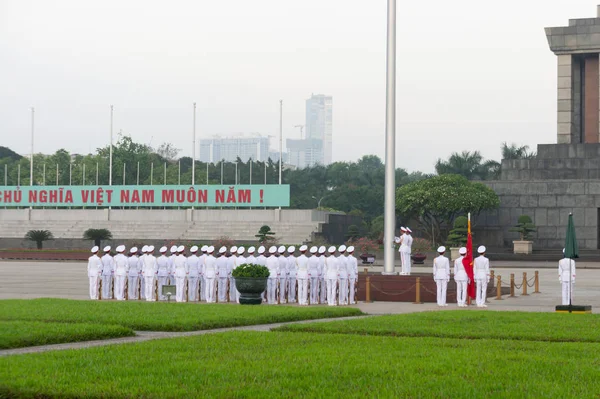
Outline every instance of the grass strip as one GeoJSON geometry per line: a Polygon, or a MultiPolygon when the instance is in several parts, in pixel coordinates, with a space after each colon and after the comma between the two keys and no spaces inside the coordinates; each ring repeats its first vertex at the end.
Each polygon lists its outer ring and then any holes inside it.
{"type": "Polygon", "coordinates": [[[494,339],[563,342],[600,342],[600,315],[582,315],[549,313],[459,310],[456,311],[429,312],[371,317],[352,320],[282,326],[277,331],[370,335],[406,337],[431,337],[481,339],[494,339]]]}
{"type": "Polygon", "coordinates": [[[234,332],[106,347],[13,356],[0,358],[0,397],[135,397],[158,398],[169,397],[246,398],[269,397],[330,397],[359,398],[369,397],[398,398],[408,397],[463,398],[487,397],[502,398],[595,398],[600,390],[600,359],[600,344],[424,338],[404,338],[326,334],[259,332],[234,332]]]}
{"type": "Polygon", "coordinates": [[[133,336],[135,335],[134,331],[128,328],[116,325],[105,325],[82,323],[51,323],[31,321],[0,321],[0,349],[8,349],[33,346],[83,341],[133,336]]]}
{"type": "Polygon", "coordinates": [[[49,298],[28,300],[0,300],[0,320],[26,320],[52,322],[85,323],[119,325],[142,331],[188,331],[305,320],[362,315],[359,309],[348,307],[336,307],[318,306],[304,307],[277,305],[242,306],[235,304],[208,304],[125,301],[81,301],[49,298]]]}

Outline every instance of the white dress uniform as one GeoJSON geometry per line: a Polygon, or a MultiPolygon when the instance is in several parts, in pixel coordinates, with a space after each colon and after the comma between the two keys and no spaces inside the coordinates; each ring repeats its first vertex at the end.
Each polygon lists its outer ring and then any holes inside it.
{"type": "Polygon", "coordinates": [[[347,260],[348,271],[349,283],[349,304],[355,304],[356,302],[355,294],[357,278],[358,278],[358,264],[357,259],[353,256],[354,251],[354,247],[352,246],[347,249],[349,253],[347,260]]]}
{"type": "Polygon", "coordinates": [[[406,245],[406,239],[408,235],[406,233],[406,229],[403,227],[401,227],[402,234],[401,234],[399,242],[400,243],[399,252],[401,260],[401,270],[400,275],[408,275],[408,264],[410,261],[410,257],[407,251],[408,249],[406,245]]]}
{"type": "Polygon", "coordinates": [[[214,247],[210,246],[207,250],[207,255],[205,259],[205,265],[204,269],[206,285],[205,294],[206,292],[206,299],[207,303],[216,303],[215,288],[217,273],[217,258],[213,257],[214,247]]]}
{"type": "MultiPolygon", "coordinates": [[[[233,269],[234,270],[241,265],[248,263],[247,259],[242,255],[246,252],[244,247],[239,247],[237,251],[237,256],[235,259],[235,263],[233,269]]],[[[234,302],[239,303],[240,293],[236,290],[235,279],[236,278],[230,277],[230,283],[231,281],[230,290],[231,295],[230,302],[234,302]]]]}
{"type": "Polygon", "coordinates": [[[347,257],[344,255],[346,250],[346,245],[341,245],[338,250],[340,254],[338,257],[339,265],[339,276],[338,280],[339,288],[339,297],[338,301],[339,305],[348,305],[348,270],[347,257]]]}
{"type": "Polygon", "coordinates": [[[137,246],[130,249],[130,253],[128,259],[128,265],[129,269],[128,276],[128,298],[131,300],[135,300],[139,299],[139,293],[138,289],[140,272],[139,267],[139,259],[137,255],[138,250],[137,246]]]}
{"type": "Polygon", "coordinates": [[[89,257],[88,262],[87,271],[88,269],[89,287],[90,299],[94,300],[98,300],[99,282],[99,277],[102,272],[102,264],[101,260],[97,255],[98,247],[93,247],[91,251],[93,255],[89,257]]]}
{"type": "Polygon", "coordinates": [[[143,271],[145,283],[145,297],[147,301],[156,301],[155,294],[155,279],[158,272],[158,266],[156,258],[153,254],[154,248],[153,246],[148,246],[148,253],[144,259],[144,267],[143,271]]]}
{"type": "Polygon", "coordinates": [[[102,273],[102,299],[113,299],[113,294],[111,288],[114,271],[114,260],[110,253],[111,246],[106,246],[104,249],[105,255],[100,258],[103,266],[102,273]]]}
{"type": "Polygon", "coordinates": [[[297,270],[298,292],[298,302],[300,306],[308,305],[308,284],[309,276],[308,272],[309,266],[309,258],[305,254],[308,247],[304,245],[300,247],[301,255],[295,258],[295,269],[297,270]]]}
{"type": "Polygon", "coordinates": [[[326,250],[325,246],[321,246],[318,251],[319,255],[318,259],[319,259],[320,274],[319,276],[320,290],[319,299],[319,303],[323,304],[327,302],[327,285],[326,280],[327,280],[325,268],[325,256],[326,250]]]}
{"type": "Polygon", "coordinates": [[[466,307],[468,281],[469,279],[464,266],[463,262],[464,256],[467,251],[465,247],[459,249],[460,256],[454,261],[454,278],[457,288],[457,292],[456,296],[458,307],[466,307]]]}
{"type": "Polygon", "coordinates": [[[276,296],[277,290],[277,285],[279,269],[279,259],[275,255],[278,249],[274,246],[269,248],[270,256],[266,260],[266,266],[269,270],[269,275],[267,283],[267,296],[268,304],[277,304],[276,296]]]}
{"type": "Polygon", "coordinates": [[[575,261],[569,258],[564,258],[559,261],[558,268],[559,280],[562,286],[562,305],[568,305],[571,303],[573,295],[573,284],[575,281],[576,274],[576,270],[575,261]],[[569,282],[572,284],[569,287],[569,282]]]}
{"type": "Polygon", "coordinates": [[[450,266],[449,259],[443,255],[446,249],[446,248],[442,246],[437,249],[439,256],[434,259],[433,264],[433,277],[436,283],[437,289],[437,302],[438,306],[447,306],[446,300],[447,296],[447,285],[450,278],[450,266]]]}
{"type": "Polygon", "coordinates": [[[413,239],[412,234],[411,236],[412,231],[407,227],[407,234],[405,238],[405,255],[406,259],[407,275],[410,275],[412,271],[412,262],[411,258],[413,239]]]}
{"type": "Polygon", "coordinates": [[[229,255],[227,259],[228,276],[228,280],[227,285],[228,289],[227,290],[229,294],[229,302],[236,302],[236,295],[237,291],[235,289],[235,284],[234,279],[232,275],[233,270],[237,267],[238,263],[237,258],[237,253],[238,249],[243,247],[232,246],[229,250],[229,255]]]}
{"type": "Polygon", "coordinates": [[[147,255],[148,248],[145,244],[142,248],[142,255],[139,256],[139,270],[140,288],[140,292],[139,296],[140,300],[146,299],[145,298],[146,292],[145,285],[144,264],[145,266],[144,261],[147,255]]]}
{"type": "Polygon", "coordinates": [[[190,249],[191,255],[187,259],[188,273],[188,301],[194,302],[199,300],[199,288],[200,266],[200,262],[199,258],[196,254],[198,250],[198,246],[194,246],[190,249]]]}
{"type": "Polygon", "coordinates": [[[183,253],[185,249],[182,245],[177,248],[178,256],[177,254],[173,262],[173,269],[175,278],[176,286],[176,302],[185,302],[185,286],[186,278],[188,274],[188,267],[187,260],[183,253]]]}
{"type": "Polygon", "coordinates": [[[168,284],[170,279],[170,260],[165,254],[168,249],[164,246],[160,248],[161,257],[157,258],[158,270],[157,279],[158,277],[158,287],[159,299],[162,300],[168,299],[162,294],[162,287],[168,284]]]}
{"type": "MultiPolygon", "coordinates": [[[[256,264],[261,265],[266,267],[266,261],[268,259],[264,256],[265,248],[264,246],[260,246],[257,250],[258,255],[256,258],[256,264]]],[[[263,291],[262,296],[263,302],[267,302],[267,290],[263,291]]]]}
{"type": "Polygon", "coordinates": [[[201,250],[202,254],[199,258],[200,272],[199,282],[200,286],[200,299],[201,301],[206,300],[206,286],[205,269],[205,265],[207,254],[206,254],[208,247],[208,246],[204,245],[206,246],[202,246],[201,250]]]}
{"type": "Polygon", "coordinates": [[[288,303],[296,303],[296,290],[297,272],[296,257],[294,256],[295,250],[295,246],[291,246],[288,248],[287,267],[287,285],[286,289],[288,294],[288,303]]]}
{"type": "Polygon", "coordinates": [[[337,284],[339,277],[340,261],[334,255],[337,249],[333,246],[329,248],[329,256],[324,257],[324,273],[326,277],[327,289],[327,301],[329,306],[336,306],[336,302],[337,284]]]}
{"type": "Polygon", "coordinates": [[[478,249],[479,256],[474,259],[474,277],[476,285],[476,303],[478,307],[488,307],[485,303],[487,295],[487,285],[489,282],[490,277],[489,264],[489,260],[484,256],[486,249],[484,246],[480,246],[478,249]]]}
{"type": "Polygon", "coordinates": [[[283,304],[287,303],[286,296],[286,291],[288,272],[287,265],[288,267],[288,261],[285,255],[286,247],[281,245],[278,249],[278,258],[279,266],[278,270],[279,288],[278,286],[279,294],[279,303],[283,304]]]}
{"type": "Polygon", "coordinates": [[[129,272],[128,259],[123,253],[125,250],[125,246],[121,245],[116,248],[118,254],[114,257],[115,271],[115,289],[115,299],[120,300],[125,300],[125,283],[129,272]]]}
{"type": "Polygon", "coordinates": [[[229,273],[227,265],[228,263],[228,258],[226,255],[227,247],[221,247],[219,251],[220,255],[217,259],[216,263],[217,267],[218,285],[218,302],[226,302],[227,291],[228,273],[229,273]]]}
{"type": "Polygon", "coordinates": [[[311,256],[308,260],[308,277],[310,284],[310,304],[317,304],[319,296],[319,287],[321,271],[320,264],[322,263],[317,255],[318,248],[314,245],[310,250],[311,256]]]}
{"type": "Polygon", "coordinates": [[[169,262],[168,261],[169,271],[169,285],[175,285],[176,281],[174,273],[174,261],[177,255],[177,246],[173,245],[170,249],[171,254],[168,258],[169,262]]]}

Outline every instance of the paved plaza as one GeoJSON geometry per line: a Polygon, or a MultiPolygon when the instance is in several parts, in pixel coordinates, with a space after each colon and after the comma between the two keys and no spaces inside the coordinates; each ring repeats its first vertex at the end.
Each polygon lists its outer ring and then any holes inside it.
{"type": "MultiPolygon", "coordinates": [[[[77,299],[89,299],[88,292],[87,263],[82,262],[43,262],[21,261],[0,261],[0,299],[60,298],[77,299]]],[[[547,262],[499,262],[496,267],[492,260],[492,268],[496,275],[501,275],[503,280],[508,283],[511,273],[515,274],[516,283],[521,284],[523,272],[528,272],[528,279],[533,277],[535,269],[539,271],[540,279],[540,294],[533,294],[533,288],[528,288],[529,296],[521,296],[521,290],[516,291],[517,297],[511,298],[505,295],[502,300],[488,299],[489,310],[554,311],[554,306],[560,304],[561,299],[557,268],[547,262]]],[[[583,305],[593,305],[593,313],[600,313],[600,263],[582,262],[577,264],[577,277],[574,289],[574,304],[583,305]]],[[[432,303],[418,305],[410,303],[386,302],[376,302],[372,303],[360,303],[356,306],[369,314],[406,313],[440,309],[432,303]]],[[[424,273],[431,272],[431,267],[413,267],[414,273],[424,273]]],[[[375,272],[382,270],[377,265],[368,269],[375,272]]],[[[444,310],[458,309],[454,303],[444,310]]],[[[365,268],[359,267],[360,272],[365,268]]]]}

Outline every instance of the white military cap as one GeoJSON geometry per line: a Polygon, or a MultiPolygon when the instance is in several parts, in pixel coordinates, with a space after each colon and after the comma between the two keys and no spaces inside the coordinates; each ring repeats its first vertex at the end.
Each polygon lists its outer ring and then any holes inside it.
{"type": "Polygon", "coordinates": [[[317,253],[318,249],[316,246],[312,246],[310,249],[310,253],[313,254],[317,253]]]}
{"type": "Polygon", "coordinates": [[[324,254],[326,251],[326,247],[324,246],[320,246],[318,250],[318,251],[320,254],[324,254]]]}
{"type": "Polygon", "coordinates": [[[257,249],[253,246],[249,247],[247,251],[249,254],[253,254],[256,250],[257,249]]]}
{"type": "Polygon", "coordinates": [[[401,227],[400,230],[405,232],[408,230],[404,227],[401,227]]]}
{"type": "Polygon", "coordinates": [[[347,247],[345,245],[341,245],[338,250],[339,250],[340,253],[344,253],[346,251],[347,247]]]}
{"type": "Polygon", "coordinates": [[[221,246],[223,247],[220,247],[219,252],[221,254],[223,254],[227,252],[227,248],[225,246],[221,246]]]}
{"type": "Polygon", "coordinates": [[[299,251],[302,252],[306,252],[308,248],[306,245],[302,245],[301,247],[300,245],[299,251]]]}
{"type": "Polygon", "coordinates": [[[170,249],[170,252],[173,253],[177,252],[177,247],[176,245],[172,245],[170,249]]]}
{"type": "Polygon", "coordinates": [[[130,251],[131,254],[134,254],[138,252],[138,248],[134,246],[134,247],[131,248],[130,251]]]}
{"type": "Polygon", "coordinates": [[[286,249],[285,246],[281,245],[280,247],[279,245],[278,252],[278,253],[282,254],[285,253],[286,249]]]}
{"type": "Polygon", "coordinates": [[[459,254],[463,255],[467,253],[467,248],[463,247],[462,246],[459,250],[459,254]]]}
{"type": "Polygon", "coordinates": [[[398,237],[396,236],[394,240],[396,244],[400,243],[400,237],[398,237]]]}
{"type": "Polygon", "coordinates": [[[161,253],[165,253],[167,252],[167,248],[168,247],[164,246],[160,248],[159,252],[161,253]]]}
{"type": "Polygon", "coordinates": [[[264,246],[260,246],[257,251],[259,254],[263,254],[265,252],[265,248],[264,246]]]}
{"type": "Polygon", "coordinates": [[[480,253],[481,254],[486,252],[486,247],[482,245],[483,246],[479,246],[478,249],[478,253],[480,253]]]}
{"type": "Polygon", "coordinates": [[[238,247],[237,252],[238,255],[242,255],[245,251],[245,248],[243,246],[239,246],[241,247],[238,247]]]}
{"type": "Polygon", "coordinates": [[[233,254],[237,252],[238,247],[236,246],[232,246],[230,249],[230,253],[233,254]]]}
{"type": "Polygon", "coordinates": [[[408,227],[406,227],[406,231],[410,233],[412,233],[412,230],[408,227]]]}
{"type": "Polygon", "coordinates": [[[91,248],[91,252],[94,253],[98,252],[99,251],[99,247],[97,246],[95,246],[91,248]]]}
{"type": "Polygon", "coordinates": [[[335,253],[337,249],[336,248],[335,246],[330,246],[328,250],[329,253],[331,254],[335,253]]]}
{"type": "Polygon", "coordinates": [[[183,253],[185,249],[186,248],[182,245],[181,245],[177,248],[177,252],[183,253]]]}
{"type": "Polygon", "coordinates": [[[193,246],[190,248],[190,252],[192,253],[196,253],[198,250],[198,246],[193,246]]]}
{"type": "Polygon", "coordinates": [[[154,252],[155,247],[151,245],[149,246],[148,247],[148,252],[152,252],[150,253],[154,252]]]}
{"type": "Polygon", "coordinates": [[[272,254],[276,253],[277,251],[277,247],[275,246],[271,246],[269,249],[269,253],[272,254]]]}
{"type": "Polygon", "coordinates": [[[207,252],[208,248],[208,247],[207,245],[203,245],[201,248],[201,250],[203,253],[207,252]]]}
{"type": "Polygon", "coordinates": [[[440,246],[437,250],[438,253],[444,253],[446,250],[445,246],[440,246]]]}
{"type": "Polygon", "coordinates": [[[141,250],[143,251],[141,252],[145,252],[144,253],[148,251],[148,246],[146,245],[144,245],[141,250]]]}
{"type": "Polygon", "coordinates": [[[103,250],[105,252],[109,252],[111,250],[111,246],[105,246],[103,250]]]}
{"type": "Polygon", "coordinates": [[[295,246],[289,246],[288,249],[288,253],[292,254],[293,253],[294,253],[296,249],[295,246]]]}
{"type": "Polygon", "coordinates": [[[349,253],[353,253],[355,250],[354,246],[350,246],[347,248],[347,252],[349,253]]]}
{"type": "Polygon", "coordinates": [[[210,254],[212,254],[214,251],[215,250],[214,246],[209,246],[207,249],[207,253],[210,254]]]}
{"type": "Polygon", "coordinates": [[[125,251],[125,246],[123,245],[119,245],[116,249],[117,252],[121,253],[125,251]]]}

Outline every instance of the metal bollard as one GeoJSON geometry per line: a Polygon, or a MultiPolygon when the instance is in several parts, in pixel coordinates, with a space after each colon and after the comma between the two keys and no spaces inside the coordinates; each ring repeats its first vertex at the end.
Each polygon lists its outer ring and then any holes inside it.
{"type": "Polygon", "coordinates": [[[497,276],[497,295],[495,299],[498,300],[503,300],[502,296],[501,285],[501,275],[497,276]]]}
{"type": "Polygon", "coordinates": [[[368,274],[368,268],[364,268],[364,273],[367,274],[368,274]]]}
{"type": "Polygon", "coordinates": [[[415,286],[416,292],[416,296],[414,304],[422,304],[420,296],[420,277],[417,277],[416,280],[416,288],[415,286]]]}
{"type": "Polygon", "coordinates": [[[527,283],[527,273],[525,272],[523,272],[523,284],[522,282],[523,291],[522,295],[524,296],[528,296],[527,289],[528,288],[527,283]]]}
{"type": "Polygon", "coordinates": [[[537,271],[535,271],[534,288],[534,293],[540,293],[539,288],[539,272],[537,271]]]}
{"type": "Polygon", "coordinates": [[[370,276],[367,276],[366,279],[366,294],[365,301],[366,303],[370,303],[372,302],[371,297],[370,280],[370,276]]]}
{"type": "Polygon", "coordinates": [[[491,270],[490,273],[490,281],[494,281],[495,279],[495,274],[494,270],[491,270]]]}
{"type": "Polygon", "coordinates": [[[511,273],[510,278],[510,297],[515,297],[515,277],[514,273],[511,273]]]}

